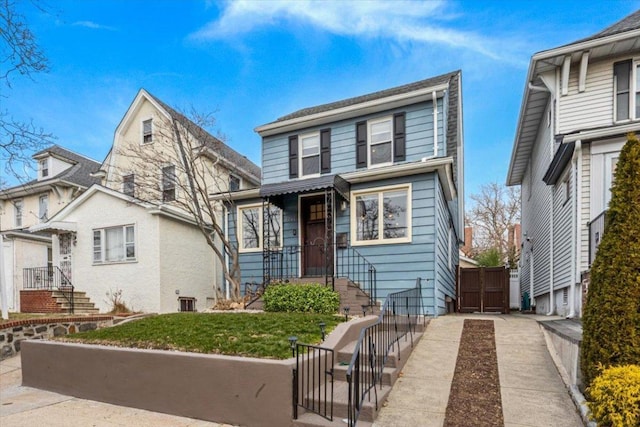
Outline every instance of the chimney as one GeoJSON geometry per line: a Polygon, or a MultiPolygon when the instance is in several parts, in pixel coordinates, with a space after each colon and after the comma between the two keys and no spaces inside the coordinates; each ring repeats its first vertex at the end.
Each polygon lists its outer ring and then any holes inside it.
{"type": "Polygon", "coordinates": [[[471,227],[465,227],[464,230],[464,244],[461,248],[462,252],[467,256],[470,256],[472,248],[472,242],[473,228],[471,227]]]}

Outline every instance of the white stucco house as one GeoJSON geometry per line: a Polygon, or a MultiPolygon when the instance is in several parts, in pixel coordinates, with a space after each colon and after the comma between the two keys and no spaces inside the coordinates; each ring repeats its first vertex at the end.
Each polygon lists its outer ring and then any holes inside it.
{"type": "Polygon", "coordinates": [[[522,294],[531,297],[538,313],[555,314],[571,317],[581,316],[583,287],[582,275],[588,271],[604,229],[604,220],[610,197],[610,188],[618,157],[629,132],[640,133],[640,11],[637,11],[593,36],[566,45],[539,52],[532,56],[528,72],[507,179],[507,185],[520,185],[522,189],[522,249],[520,261],[520,282],[522,294]]]}
{"type": "Polygon", "coordinates": [[[53,265],[64,259],[71,259],[69,276],[76,290],[83,291],[102,312],[111,309],[110,295],[120,292],[122,301],[132,310],[148,312],[196,311],[211,307],[223,280],[220,263],[186,207],[189,201],[185,161],[180,155],[180,145],[188,150],[197,149],[199,153],[196,166],[210,193],[259,186],[260,168],[175,110],[142,89],[138,93],[116,130],[112,147],[106,158],[94,174],[100,181],[46,222],[32,227],[30,231],[47,231],[53,234],[53,265]]]}
{"type": "Polygon", "coordinates": [[[2,247],[0,263],[0,271],[5,277],[8,311],[20,311],[20,292],[25,289],[25,278],[39,273],[38,269],[47,269],[52,265],[53,257],[51,234],[45,231],[36,233],[29,231],[30,227],[45,222],[100,179],[90,176],[100,166],[99,162],[57,145],[53,145],[35,153],[32,157],[37,166],[37,178],[0,191],[0,234],[2,238],[2,247]]]}

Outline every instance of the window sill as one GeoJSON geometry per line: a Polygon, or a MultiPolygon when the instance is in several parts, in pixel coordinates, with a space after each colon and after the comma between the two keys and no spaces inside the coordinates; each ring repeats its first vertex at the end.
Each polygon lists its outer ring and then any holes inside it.
{"type": "Polygon", "coordinates": [[[241,249],[238,249],[238,253],[242,254],[243,253],[258,253],[263,251],[263,250],[260,246],[260,248],[241,249]]]}
{"type": "Polygon", "coordinates": [[[403,244],[412,243],[412,238],[403,238],[401,239],[390,239],[378,240],[356,241],[352,242],[350,246],[377,246],[382,245],[403,244]]]}
{"type": "Polygon", "coordinates": [[[134,260],[109,261],[95,262],[94,263],[93,261],[92,266],[101,266],[110,265],[125,264],[129,264],[138,263],[137,259],[133,259],[134,260]]]}

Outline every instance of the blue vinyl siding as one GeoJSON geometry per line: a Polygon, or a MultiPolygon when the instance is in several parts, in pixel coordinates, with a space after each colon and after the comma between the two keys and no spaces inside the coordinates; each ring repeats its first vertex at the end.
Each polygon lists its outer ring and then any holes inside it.
{"type": "MultiPolygon", "coordinates": [[[[241,283],[251,282],[262,283],[263,270],[262,267],[262,252],[251,252],[249,253],[239,253],[239,260],[241,271],[241,283]]],[[[235,206],[233,208],[229,209],[228,214],[229,238],[232,244],[237,248],[237,237],[236,216],[237,210],[235,206]]],[[[239,203],[238,206],[249,204],[260,203],[262,200],[255,200],[250,203],[239,203]]]]}
{"type": "MultiPolygon", "coordinates": [[[[294,132],[266,137],[263,140],[262,163],[263,169],[263,184],[282,182],[289,180],[288,160],[288,139],[290,135],[298,135],[315,132],[325,128],[331,128],[331,174],[351,172],[355,170],[355,163],[356,133],[355,124],[360,121],[373,119],[392,115],[398,112],[406,112],[406,162],[414,162],[434,155],[433,120],[432,102],[428,101],[384,112],[311,128],[301,129],[294,132]]],[[[446,156],[446,141],[444,137],[445,116],[443,112],[443,102],[441,97],[438,101],[438,156],[446,156]]]]}

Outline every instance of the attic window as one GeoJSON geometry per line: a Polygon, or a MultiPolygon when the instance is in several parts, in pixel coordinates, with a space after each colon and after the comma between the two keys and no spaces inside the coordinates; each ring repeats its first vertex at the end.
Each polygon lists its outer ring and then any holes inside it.
{"type": "Polygon", "coordinates": [[[240,190],[241,185],[241,181],[240,178],[234,175],[230,174],[229,177],[229,191],[236,191],[240,190]]]}
{"type": "Polygon", "coordinates": [[[44,159],[40,161],[40,165],[41,175],[43,178],[48,176],[49,174],[48,159],[44,159]]]}
{"type": "Polygon", "coordinates": [[[147,119],[149,120],[145,120],[142,122],[143,126],[143,143],[151,143],[152,141],[152,119],[147,119]]]}

